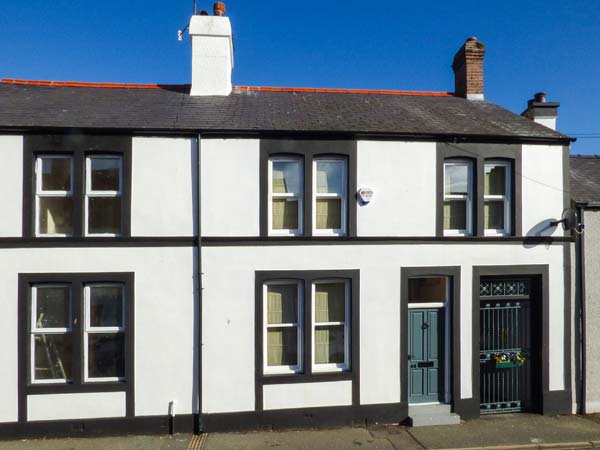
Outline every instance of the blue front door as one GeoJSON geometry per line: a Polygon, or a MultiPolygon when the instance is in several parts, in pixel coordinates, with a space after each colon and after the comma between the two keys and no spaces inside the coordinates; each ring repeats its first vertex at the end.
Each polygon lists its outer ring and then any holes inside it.
{"type": "Polygon", "coordinates": [[[444,395],[444,372],[443,368],[444,332],[443,323],[444,309],[438,308],[434,309],[409,309],[409,359],[408,363],[409,371],[409,393],[408,397],[409,403],[442,402],[444,395]]]}

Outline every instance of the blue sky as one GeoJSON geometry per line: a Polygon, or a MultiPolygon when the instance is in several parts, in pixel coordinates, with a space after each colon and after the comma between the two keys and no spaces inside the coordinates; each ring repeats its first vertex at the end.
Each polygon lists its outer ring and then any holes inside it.
{"type": "MultiPolygon", "coordinates": [[[[453,89],[453,76],[450,65],[455,52],[467,37],[474,35],[486,44],[485,80],[486,98],[520,114],[533,93],[546,90],[550,101],[561,101],[558,126],[560,131],[577,135],[596,133],[598,138],[581,137],[573,147],[573,153],[600,153],[600,120],[597,111],[600,100],[600,3],[596,0],[507,0],[503,2],[430,0],[410,1],[251,1],[229,0],[226,5],[233,24],[236,56],[234,84],[317,87],[334,87],[447,91],[453,89]]],[[[4,1],[0,15],[0,77],[63,80],[154,83],[188,83],[190,79],[190,51],[188,39],[177,42],[177,31],[188,23],[194,0],[111,0],[97,1],[48,0],[4,1]]],[[[200,8],[212,10],[212,1],[197,0],[200,8]]]]}

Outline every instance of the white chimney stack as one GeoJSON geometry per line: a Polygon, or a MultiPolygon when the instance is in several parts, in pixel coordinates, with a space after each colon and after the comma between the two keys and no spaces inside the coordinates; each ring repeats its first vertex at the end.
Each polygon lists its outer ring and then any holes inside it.
{"type": "Polygon", "coordinates": [[[232,72],[234,63],[232,29],[229,18],[225,16],[225,5],[218,1],[214,7],[215,16],[209,16],[204,12],[199,15],[192,16],[189,26],[189,31],[192,47],[192,82],[190,95],[195,96],[228,96],[232,90],[232,72]]]}

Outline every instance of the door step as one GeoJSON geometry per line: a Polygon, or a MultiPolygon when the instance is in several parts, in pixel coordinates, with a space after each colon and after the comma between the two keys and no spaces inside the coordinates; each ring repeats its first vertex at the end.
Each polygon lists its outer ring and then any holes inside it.
{"type": "Polygon", "coordinates": [[[438,405],[410,405],[408,422],[410,426],[415,427],[442,425],[458,425],[461,421],[459,415],[452,413],[450,405],[440,404],[438,405]]]}

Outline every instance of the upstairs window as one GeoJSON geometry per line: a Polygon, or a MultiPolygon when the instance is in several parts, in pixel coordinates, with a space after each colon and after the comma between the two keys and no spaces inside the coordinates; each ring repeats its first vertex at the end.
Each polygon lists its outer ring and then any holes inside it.
{"type": "Polygon", "coordinates": [[[347,161],[344,159],[317,159],[312,163],[314,164],[313,189],[313,223],[314,225],[313,234],[318,235],[339,235],[343,236],[347,234],[347,210],[348,206],[347,191],[347,161]]]}
{"type": "Polygon", "coordinates": [[[501,161],[490,161],[485,163],[484,204],[484,226],[486,235],[509,235],[511,231],[511,167],[510,163],[501,161]]]}
{"type": "Polygon", "coordinates": [[[94,155],[86,158],[86,191],[85,195],[86,227],[86,235],[95,236],[116,236],[122,234],[122,195],[123,189],[122,158],[115,156],[94,155]]]}
{"type": "Polygon", "coordinates": [[[455,160],[457,161],[447,161],[444,165],[444,215],[443,219],[444,235],[468,236],[473,234],[473,164],[469,161],[455,160]]]}
{"type": "Polygon", "coordinates": [[[131,236],[131,207],[132,137],[123,135],[115,136],[103,135],[57,134],[47,135],[24,135],[23,188],[24,207],[22,220],[24,237],[55,238],[118,237],[131,236]]]}
{"type": "Polygon", "coordinates": [[[261,238],[334,237],[356,236],[357,203],[352,196],[357,188],[357,142],[340,140],[261,139],[259,172],[260,176],[260,234],[261,238]]]}
{"type": "Polygon", "coordinates": [[[74,234],[74,203],[73,158],[69,156],[54,156],[44,155],[38,157],[35,164],[36,182],[35,208],[36,220],[36,234],[40,236],[70,236],[74,234]]]}
{"type": "Polygon", "coordinates": [[[270,217],[269,232],[270,235],[289,235],[294,236],[303,234],[303,198],[304,194],[303,179],[303,168],[302,161],[298,159],[284,158],[274,158],[269,161],[269,194],[270,198],[269,209],[269,219],[270,217]]]}

